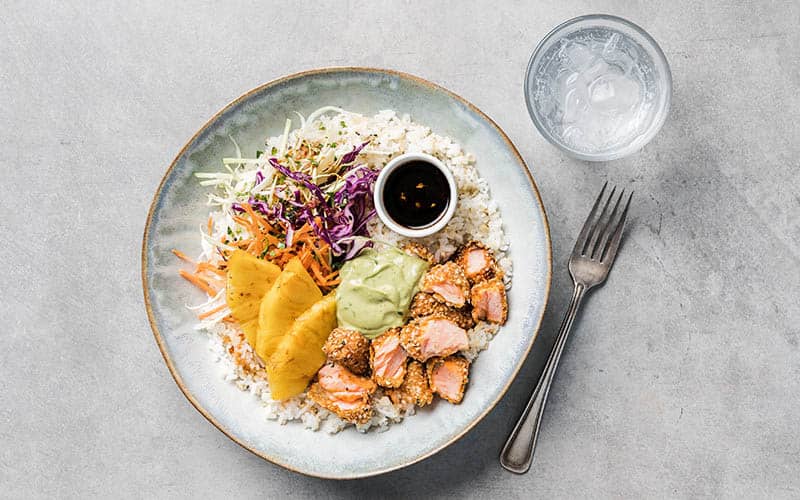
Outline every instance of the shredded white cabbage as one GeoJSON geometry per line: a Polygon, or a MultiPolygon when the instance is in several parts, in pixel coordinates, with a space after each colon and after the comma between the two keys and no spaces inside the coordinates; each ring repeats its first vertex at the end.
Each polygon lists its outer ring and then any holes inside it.
{"type": "Polygon", "coordinates": [[[233,250],[221,241],[227,236],[242,236],[244,229],[233,219],[238,215],[233,207],[254,198],[272,206],[278,197],[285,201],[298,190],[301,204],[312,202],[313,193],[294,182],[290,189],[285,185],[286,181],[269,162],[272,157],[289,170],[305,173],[328,196],[338,191],[350,176],[358,172],[358,168],[341,173],[346,165],[341,165],[342,157],[366,143],[357,160],[366,168],[379,169],[395,155],[408,149],[410,136],[407,140],[406,128],[411,124],[409,116],[398,117],[392,112],[387,112],[391,117],[384,128],[376,130],[374,120],[334,106],[323,106],[305,117],[297,112],[297,128],[292,127],[293,121],[287,118],[282,135],[265,139],[264,152],[243,152],[235,138],[230,137],[234,147],[234,155],[222,159],[222,170],[195,173],[200,186],[214,188],[207,195],[207,202],[213,215],[213,226],[210,233],[201,228],[202,260],[214,262],[221,258],[219,250],[233,250]]]}

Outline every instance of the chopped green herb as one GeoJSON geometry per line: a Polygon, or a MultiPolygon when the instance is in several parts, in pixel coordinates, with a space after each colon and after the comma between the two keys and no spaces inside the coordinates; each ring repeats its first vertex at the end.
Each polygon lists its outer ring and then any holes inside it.
{"type": "Polygon", "coordinates": [[[273,146],[271,149],[271,154],[273,155],[277,154],[278,151],[276,147],[273,146]]]}
{"type": "Polygon", "coordinates": [[[346,128],[347,126],[345,122],[345,121],[341,120],[343,121],[340,121],[340,125],[342,128],[346,128]]]}
{"type": "Polygon", "coordinates": [[[257,150],[256,153],[256,159],[260,158],[264,153],[265,152],[261,150],[257,150]]]}

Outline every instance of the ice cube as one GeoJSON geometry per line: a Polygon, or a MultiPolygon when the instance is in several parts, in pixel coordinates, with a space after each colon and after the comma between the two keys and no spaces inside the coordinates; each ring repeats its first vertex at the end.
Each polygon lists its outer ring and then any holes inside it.
{"type": "Polygon", "coordinates": [[[639,101],[640,95],[638,83],[623,76],[611,73],[607,73],[592,81],[589,86],[589,98],[592,108],[606,115],[617,115],[625,113],[634,108],[639,101]]]}
{"type": "Polygon", "coordinates": [[[566,124],[574,123],[578,118],[581,104],[577,89],[573,88],[564,93],[563,106],[563,114],[562,121],[566,124]]]}
{"type": "Polygon", "coordinates": [[[563,52],[569,62],[570,67],[574,70],[579,72],[590,66],[595,61],[596,56],[588,47],[581,43],[573,41],[569,41],[563,48],[563,52]]]}
{"type": "Polygon", "coordinates": [[[617,48],[617,45],[620,40],[620,35],[617,33],[613,33],[609,38],[603,45],[603,55],[606,56],[615,52],[617,48]]]}

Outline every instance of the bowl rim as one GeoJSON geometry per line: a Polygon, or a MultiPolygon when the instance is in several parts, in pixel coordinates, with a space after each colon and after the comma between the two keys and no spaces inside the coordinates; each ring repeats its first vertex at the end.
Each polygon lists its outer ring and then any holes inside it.
{"type": "Polygon", "coordinates": [[[624,18],[608,14],[588,14],[569,19],[561,23],[549,31],[537,45],[529,59],[524,78],[524,96],[529,115],[536,128],[547,141],[572,157],[582,160],[595,162],[608,161],[628,156],[640,150],[656,136],[663,126],[669,114],[672,99],[673,83],[671,70],[669,62],[658,43],[651,35],[638,25],[624,18]],[[645,133],[645,139],[634,145],[630,144],[618,151],[610,153],[591,154],[572,148],[557,138],[541,124],[531,98],[530,77],[536,58],[549,41],[567,27],[581,22],[594,20],[609,21],[623,27],[628,28],[643,38],[664,69],[664,80],[666,88],[662,112],[645,133]]]}
{"type": "Polygon", "coordinates": [[[149,324],[159,349],[172,377],[182,393],[193,407],[217,429],[238,445],[257,456],[282,468],[310,477],[338,480],[357,479],[376,476],[404,468],[429,458],[461,439],[493,410],[511,386],[528,357],[540,330],[549,299],[552,280],[552,243],[548,218],[538,187],[520,153],[497,123],[466,99],[439,85],[417,76],[396,70],[371,67],[347,66],[331,66],[296,72],[268,81],[242,94],[213,115],[191,137],[178,152],[165,172],[155,191],[147,216],[143,234],[141,254],[141,274],[145,308],[149,324]],[[482,118],[496,130],[516,159],[526,176],[537,201],[541,212],[545,236],[547,265],[544,294],[544,306],[536,320],[532,335],[512,374],[495,399],[460,432],[449,440],[421,455],[402,463],[367,472],[345,476],[329,475],[299,469],[283,461],[281,457],[272,456],[259,450],[235,436],[233,432],[216,420],[213,414],[201,405],[184,383],[167,351],[164,339],[157,325],[149,294],[148,265],[147,251],[153,218],[167,180],[185,152],[204,132],[226,112],[262,91],[295,79],[332,73],[348,73],[367,73],[402,78],[444,94],[458,101],[482,118]]]}
{"type": "Polygon", "coordinates": [[[429,154],[418,152],[412,152],[399,155],[391,160],[381,170],[376,181],[373,195],[376,212],[383,223],[393,231],[403,236],[411,238],[421,238],[432,235],[444,228],[452,218],[456,210],[458,199],[458,193],[456,183],[452,173],[441,160],[429,154]],[[432,165],[444,175],[447,181],[450,199],[445,211],[429,226],[416,229],[403,226],[394,220],[387,212],[383,194],[383,188],[390,174],[399,167],[414,160],[421,160],[432,165]]]}

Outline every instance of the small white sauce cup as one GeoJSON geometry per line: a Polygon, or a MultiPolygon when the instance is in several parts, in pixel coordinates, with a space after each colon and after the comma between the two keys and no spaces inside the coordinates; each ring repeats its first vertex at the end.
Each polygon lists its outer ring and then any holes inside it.
{"type": "Polygon", "coordinates": [[[430,155],[422,153],[407,153],[398,156],[391,160],[381,171],[376,181],[374,189],[374,204],[378,215],[382,222],[391,230],[403,236],[411,238],[420,238],[432,235],[444,228],[452,218],[456,209],[458,194],[455,180],[450,170],[438,159],[430,155]],[[439,169],[446,178],[449,189],[449,200],[447,208],[437,221],[428,227],[420,228],[411,228],[401,225],[394,221],[388,213],[384,202],[383,193],[387,179],[393,171],[403,165],[413,161],[422,161],[431,165],[431,167],[439,169]]]}

